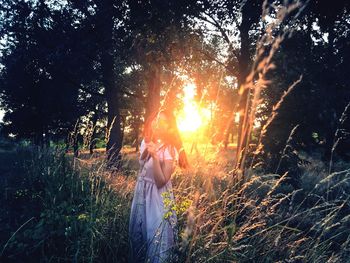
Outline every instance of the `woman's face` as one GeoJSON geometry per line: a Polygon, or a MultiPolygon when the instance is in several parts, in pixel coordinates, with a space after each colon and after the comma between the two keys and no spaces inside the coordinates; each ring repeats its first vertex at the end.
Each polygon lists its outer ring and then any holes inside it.
{"type": "Polygon", "coordinates": [[[152,122],[152,128],[153,134],[157,140],[158,139],[164,140],[164,139],[168,132],[169,128],[168,120],[167,119],[164,113],[161,113],[156,116],[156,117],[152,122]]]}

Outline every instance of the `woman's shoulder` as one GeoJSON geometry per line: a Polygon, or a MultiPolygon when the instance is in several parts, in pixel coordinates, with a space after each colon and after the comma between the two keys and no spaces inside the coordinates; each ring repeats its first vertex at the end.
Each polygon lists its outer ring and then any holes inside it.
{"type": "Polygon", "coordinates": [[[178,153],[176,149],[177,148],[171,145],[169,145],[164,148],[164,160],[173,160],[177,161],[178,159],[178,153]]]}

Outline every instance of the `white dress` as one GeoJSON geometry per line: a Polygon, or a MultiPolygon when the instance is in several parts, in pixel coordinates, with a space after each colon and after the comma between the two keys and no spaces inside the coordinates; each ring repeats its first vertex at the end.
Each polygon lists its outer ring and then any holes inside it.
{"type": "MultiPolygon", "coordinates": [[[[129,227],[130,252],[129,257],[130,262],[150,262],[155,263],[162,262],[166,262],[172,251],[176,243],[177,233],[176,227],[177,223],[176,213],[167,207],[169,202],[174,202],[171,180],[168,181],[166,185],[158,189],[155,183],[153,173],[153,162],[152,158],[141,160],[139,157],[140,169],[135,188],[131,209],[129,227]],[[166,198],[166,205],[163,203],[166,198]]],[[[171,156],[169,147],[162,147],[156,152],[161,163],[165,160],[175,160],[175,165],[178,160],[178,154],[175,148],[171,156]]],[[[145,148],[145,143],[143,139],[140,149],[140,157],[145,148]]]]}

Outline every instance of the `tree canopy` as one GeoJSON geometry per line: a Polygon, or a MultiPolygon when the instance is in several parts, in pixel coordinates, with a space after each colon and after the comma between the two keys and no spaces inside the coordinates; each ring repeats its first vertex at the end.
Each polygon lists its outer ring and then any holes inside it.
{"type": "MultiPolygon", "coordinates": [[[[138,145],[142,123],[149,114],[165,104],[177,111],[183,107],[183,88],[187,81],[196,85],[195,101],[210,112],[205,133],[209,142],[227,145],[235,140],[239,150],[244,147],[252,135],[259,150],[256,156],[266,158],[266,169],[273,169],[294,127],[298,126],[295,132],[296,148],[305,150],[322,149],[325,159],[330,157],[335,134],[341,124],[340,119],[350,99],[348,72],[349,65],[349,1],[337,1],[330,3],[322,1],[289,1],[290,6],[298,6],[290,9],[283,6],[283,1],[222,1],[210,0],[190,1],[186,0],[148,1],[122,0],[84,1],[12,1],[0,1],[1,84],[0,89],[1,106],[5,111],[2,133],[18,140],[26,139],[40,145],[62,140],[69,142],[68,135],[76,134],[75,145],[84,141],[76,135],[92,127],[91,142],[97,136],[104,142],[113,163],[118,156],[123,143],[138,145]],[[254,90],[249,83],[258,83],[260,74],[265,75],[266,87],[262,89],[256,110],[250,110],[254,99],[254,90]],[[248,135],[243,132],[247,127],[247,117],[253,113],[255,126],[248,135]],[[273,53],[269,69],[257,70],[266,57],[273,53]],[[283,41],[277,43],[278,37],[284,32],[283,41]],[[288,88],[301,77],[301,81],[288,88]]],[[[346,156],[344,151],[339,150],[339,155],[346,156]]]]}

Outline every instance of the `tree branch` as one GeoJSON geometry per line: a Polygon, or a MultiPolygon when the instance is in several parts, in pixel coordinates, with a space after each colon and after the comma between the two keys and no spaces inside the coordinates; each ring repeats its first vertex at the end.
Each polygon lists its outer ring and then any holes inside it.
{"type": "Polygon", "coordinates": [[[235,55],[237,59],[239,59],[239,55],[235,50],[232,43],[229,38],[225,30],[222,26],[212,15],[205,12],[203,13],[211,19],[211,20],[205,17],[200,15],[198,18],[203,20],[204,21],[209,23],[217,28],[226,42],[229,46],[229,50],[235,55]]]}
{"type": "Polygon", "coordinates": [[[146,99],[141,93],[141,95],[136,93],[136,94],[129,91],[130,90],[123,89],[121,92],[128,96],[133,97],[137,99],[138,99],[144,103],[146,103],[146,99]]]}
{"type": "Polygon", "coordinates": [[[233,74],[235,74],[234,70],[227,65],[223,62],[206,52],[200,49],[197,50],[208,58],[208,59],[216,62],[222,66],[229,72],[233,74]]]}

